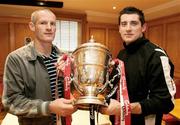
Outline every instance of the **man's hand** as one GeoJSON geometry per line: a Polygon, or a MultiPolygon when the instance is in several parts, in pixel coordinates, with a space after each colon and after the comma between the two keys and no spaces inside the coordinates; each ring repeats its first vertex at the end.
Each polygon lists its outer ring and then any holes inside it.
{"type": "Polygon", "coordinates": [[[101,106],[100,111],[102,114],[111,115],[120,115],[121,113],[121,106],[119,101],[118,103],[118,101],[114,99],[110,99],[110,105],[109,103],[108,107],[102,107],[101,106]]]}
{"type": "Polygon", "coordinates": [[[136,102],[130,104],[131,106],[131,113],[134,114],[141,114],[142,112],[141,106],[140,103],[136,102]]]}
{"type": "Polygon", "coordinates": [[[51,113],[53,113],[57,114],[61,116],[68,116],[75,112],[77,109],[77,108],[73,106],[73,100],[63,99],[65,98],[60,98],[58,99],[57,99],[53,101],[49,104],[49,109],[51,113]]]}

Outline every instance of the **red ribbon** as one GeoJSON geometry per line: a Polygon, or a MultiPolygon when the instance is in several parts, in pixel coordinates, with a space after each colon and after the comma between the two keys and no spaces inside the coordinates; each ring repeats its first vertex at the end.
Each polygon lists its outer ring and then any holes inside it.
{"type": "MultiPolygon", "coordinates": [[[[66,60],[65,63],[64,78],[64,98],[69,99],[70,99],[70,89],[71,77],[70,79],[71,71],[71,58],[66,55],[63,55],[63,59],[66,60]]],[[[64,119],[66,120],[66,125],[71,125],[72,118],[70,117],[72,116],[68,116],[64,119]]]]}
{"type": "Polygon", "coordinates": [[[126,83],[125,70],[123,61],[117,59],[114,61],[118,61],[118,65],[121,72],[120,76],[121,75],[119,82],[119,86],[117,92],[117,100],[120,101],[121,105],[121,116],[119,117],[120,116],[115,116],[115,124],[113,125],[130,125],[131,123],[131,112],[129,99],[128,94],[126,83]]]}

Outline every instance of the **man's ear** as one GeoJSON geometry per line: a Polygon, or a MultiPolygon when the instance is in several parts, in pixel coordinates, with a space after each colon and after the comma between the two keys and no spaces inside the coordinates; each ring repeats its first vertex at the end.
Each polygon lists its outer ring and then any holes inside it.
{"type": "Polygon", "coordinates": [[[29,23],[29,27],[31,31],[35,31],[35,27],[34,23],[30,22],[29,23]]]}
{"type": "Polygon", "coordinates": [[[147,23],[144,23],[142,27],[142,32],[144,33],[147,29],[147,23]]]}

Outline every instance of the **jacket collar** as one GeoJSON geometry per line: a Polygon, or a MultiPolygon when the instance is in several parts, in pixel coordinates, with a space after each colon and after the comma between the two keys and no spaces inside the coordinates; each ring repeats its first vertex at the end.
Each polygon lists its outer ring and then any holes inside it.
{"type": "Polygon", "coordinates": [[[150,40],[148,40],[144,37],[142,37],[133,42],[127,45],[126,45],[124,41],[123,44],[125,48],[128,52],[133,52],[137,50],[143,45],[149,41],[150,40]]]}
{"type": "MultiPolygon", "coordinates": [[[[29,61],[33,61],[38,60],[36,59],[40,57],[41,59],[42,55],[39,54],[35,48],[34,41],[33,41],[31,42],[27,45],[25,46],[27,46],[27,50],[28,50],[26,54],[27,58],[29,61]]],[[[53,44],[52,49],[53,49],[59,54],[60,53],[59,49],[55,46],[53,44]]]]}

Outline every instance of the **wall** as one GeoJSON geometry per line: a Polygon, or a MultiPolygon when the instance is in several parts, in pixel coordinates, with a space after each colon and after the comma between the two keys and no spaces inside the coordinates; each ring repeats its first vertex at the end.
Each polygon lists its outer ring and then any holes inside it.
{"type": "Polygon", "coordinates": [[[24,45],[24,38],[27,37],[33,37],[32,33],[29,29],[28,24],[29,19],[24,18],[20,18],[4,17],[0,17],[0,42],[1,46],[0,53],[0,76],[2,76],[4,68],[4,65],[7,54],[11,52],[11,51],[16,49],[24,45]]]}
{"type": "MultiPolygon", "coordinates": [[[[174,75],[175,79],[180,78],[180,59],[179,61],[180,53],[180,31],[179,33],[180,25],[180,14],[175,14],[177,15],[172,15],[170,16],[148,21],[148,26],[146,34],[147,38],[148,38],[154,43],[158,45],[164,49],[168,54],[168,55],[172,61],[175,67],[175,73],[174,75]]],[[[119,51],[119,50],[123,48],[122,41],[119,34],[118,29],[118,25],[98,23],[92,22],[88,22],[87,25],[87,30],[86,34],[87,40],[90,39],[91,35],[93,35],[95,40],[107,46],[110,50],[113,56],[113,58],[115,58],[119,51]]]]}
{"type": "Polygon", "coordinates": [[[111,53],[113,58],[115,58],[117,55],[119,51],[119,50],[123,48],[119,32],[118,27],[118,25],[112,24],[100,23],[96,23],[91,22],[87,23],[87,33],[86,31],[87,41],[91,38],[92,35],[96,41],[97,42],[98,42],[104,45],[109,49],[111,53]]]}
{"type": "MultiPolygon", "coordinates": [[[[34,38],[33,34],[30,30],[28,24],[30,20],[30,17],[17,17],[9,16],[3,17],[5,16],[0,16],[0,42],[1,46],[0,53],[0,80],[2,80],[3,73],[5,60],[8,54],[9,53],[14,50],[24,45],[25,43],[25,38],[28,37],[34,38]]],[[[57,19],[68,19],[75,20],[81,23],[82,24],[81,31],[82,32],[85,34],[86,34],[86,15],[84,14],[78,14],[66,13],[63,12],[59,13],[54,13],[57,15],[57,19]]],[[[86,35],[82,35],[80,41],[81,42],[86,40],[86,35]]]]}
{"type": "MultiPolygon", "coordinates": [[[[178,60],[178,57],[180,57],[180,38],[179,40],[180,32],[179,33],[180,25],[180,14],[176,14],[178,15],[173,15],[169,17],[166,17],[154,20],[148,21],[148,29],[146,34],[148,38],[154,42],[155,43],[163,47],[167,52],[169,56],[173,62],[175,66],[175,76],[176,78],[180,78],[180,60],[178,60]]],[[[95,40],[107,46],[112,54],[112,57],[115,58],[119,51],[119,50],[123,48],[122,42],[118,30],[118,25],[114,24],[91,22],[87,22],[85,14],[61,13],[56,13],[56,14],[59,19],[63,18],[64,19],[72,19],[80,21],[82,24],[82,33],[83,33],[81,42],[80,44],[85,42],[89,40],[91,35],[93,35],[95,40]]],[[[2,78],[6,56],[12,51],[24,45],[24,38],[27,37],[32,37],[33,39],[33,35],[31,31],[29,30],[28,23],[30,19],[26,17],[4,17],[0,16],[0,42],[1,46],[0,53],[0,78],[2,81],[2,78]]]]}
{"type": "Polygon", "coordinates": [[[148,29],[146,34],[149,39],[160,46],[165,49],[165,50],[168,54],[170,58],[174,64],[175,68],[175,78],[180,78],[180,59],[179,61],[180,53],[180,30],[179,32],[180,26],[180,14],[175,14],[177,15],[174,15],[158,19],[150,21],[148,21],[148,29]]]}

